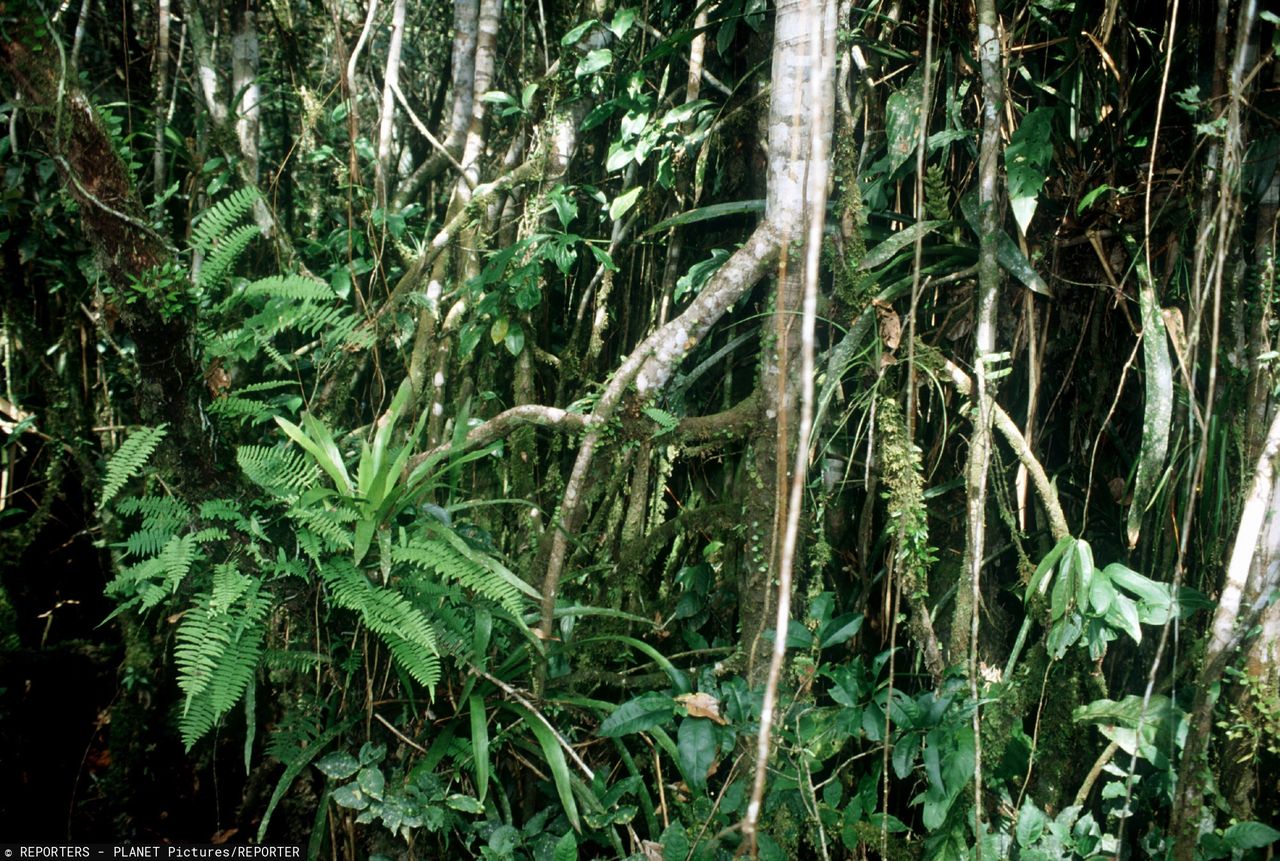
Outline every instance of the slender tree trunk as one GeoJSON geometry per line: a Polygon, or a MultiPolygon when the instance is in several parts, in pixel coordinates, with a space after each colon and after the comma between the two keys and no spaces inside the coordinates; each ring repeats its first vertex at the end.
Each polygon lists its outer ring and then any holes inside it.
{"type": "Polygon", "coordinates": [[[1195,689],[1195,699],[1189,715],[1189,727],[1183,750],[1169,831],[1177,861],[1190,861],[1195,857],[1201,812],[1208,783],[1207,764],[1203,759],[1208,749],[1217,689],[1225,669],[1241,644],[1241,638],[1258,622],[1263,600],[1280,584],[1279,571],[1273,560],[1280,559],[1280,530],[1273,506],[1277,496],[1276,470],[1280,465],[1280,411],[1276,411],[1256,465],[1249,494],[1243,508],[1233,548],[1195,689]],[[1256,572],[1259,581],[1249,584],[1256,572]],[[1260,556],[1262,564],[1254,565],[1260,556]]]}
{"type": "Polygon", "coordinates": [[[764,419],[751,442],[750,478],[743,519],[749,536],[740,585],[739,643],[749,676],[760,682],[769,652],[760,648],[761,637],[773,614],[773,577],[778,572],[792,456],[797,445],[806,443],[797,439],[800,341],[799,335],[803,282],[802,259],[790,253],[793,243],[803,242],[810,201],[825,199],[828,165],[813,163],[815,141],[822,141],[821,154],[826,159],[834,114],[833,69],[823,62],[824,52],[835,50],[824,42],[811,46],[816,34],[834,35],[835,4],[826,0],[786,0],[778,4],[775,21],[768,128],[768,182],[765,219],[777,229],[782,251],[772,317],[758,377],[764,419]]]}

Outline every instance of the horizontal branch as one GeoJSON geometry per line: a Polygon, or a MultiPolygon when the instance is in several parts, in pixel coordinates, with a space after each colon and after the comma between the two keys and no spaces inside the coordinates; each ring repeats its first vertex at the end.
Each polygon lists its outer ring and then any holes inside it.
{"type": "Polygon", "coordinates": [[[675,434],[684,442],[704,442],[720,437],[735,437],[746,436],[759,418],[760,394],[757,390],[727,410],[712,414],[681,419],[675,430],[675,434]]]}
{"type": "MultiPolygon", "coordinates": [[[[585,430],[593,424],[593,417],[553,407],[533,404],[517,406],[504,411],[470,430],[463,441],[463,447],[470,448],[485,445],[504,438],[522,427],[532,426],[553,429],[571,433],[585,430]]],[[[426,452],[413,456],[406,465],[405,474],[410,473],[424,461],[449,451],[453,444],[448,441],[426,452]]]]}

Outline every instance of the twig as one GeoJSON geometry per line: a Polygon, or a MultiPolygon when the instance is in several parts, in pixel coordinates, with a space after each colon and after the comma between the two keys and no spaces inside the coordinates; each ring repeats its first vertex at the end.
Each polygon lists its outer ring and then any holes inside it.
{"type": "Polygon", "coordinates": [[[595,772],[584,762],[572,746],[559,731],[531,701],[517,690],[505,682],[472,665],[469,669],[472,674],[485,679],[496,686],[526,709],[540,721],[553,735],[563,750],[567,753],[589,781],[594,781],[595,772]]]}
{"type": "Polygon", "coordinates": [[[411,747],[425,755],[429,752],[424,748],[405,735],[378,713],[374,713],[373,717],[384,726],[398,738],[411,747]]]}
{"type": "Polygon", "coordinates": [[[450,165],[456,170],[460,177],[467,185],[469,189],[474,189],[475,185],[462,166],[453,155],[431,132],[411,108],[397,83],[391,82],[391,90],[405,111],[416,128],[450,165]]]}

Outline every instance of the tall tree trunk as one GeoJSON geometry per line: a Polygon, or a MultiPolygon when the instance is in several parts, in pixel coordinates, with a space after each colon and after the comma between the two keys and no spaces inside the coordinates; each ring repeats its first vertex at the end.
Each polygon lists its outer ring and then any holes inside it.
{"type": "Polygon", "coordinates": [[[150,227],[131,180],[94,106],[56,64],[60,55],[55,46],[28,31],[0,44],[0,66],[20,90],[68,193],[79,205],[84,235],[93,247],[104,277],[114,292],[103,300],[104,317],[134,340],[139,376],[135,405],[135,419],[148,426],[168,422],[173,462],[165,464],[179,489],[198,499],[216,484],[212,445],[204,431],[199,401],[203,375],[191,351],[193,332],[189,318],[164,312],[165,293],[186,290],[186,284],[162,277],[158,268],[174,259],[163,238],[150,227]],[[139,290],[147,294],[136,302],[139,290]]]}
{"type": "Polygon", "coordinates": [[[835,4],[826,0],[784,0],[776,8],[768,122],[768,183],[765,220],[776,228],[782,249],[773,312],[757,380],[764,420],[751,441],[750,476],[744,516],[749,538],[741,581],[739,642],[750,677],[760,682],[768,653],[759,646],[773,611],[773,579],[777,572],[787,508],[787,493],[791,459],[797,445],[807,444],[797,438],[800,340],[799,335],[803,280],[802,258],[789,252],[795,243],[803,242],[811,201],[825,198],[829,166],[811,161],[816,152],[826,158],[834,116],[833,70],[823,60],[833,52],[835,4]]]}

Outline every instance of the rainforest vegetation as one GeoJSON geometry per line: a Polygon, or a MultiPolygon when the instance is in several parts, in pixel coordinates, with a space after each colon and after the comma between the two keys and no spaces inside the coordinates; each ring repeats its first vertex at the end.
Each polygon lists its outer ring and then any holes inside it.
{"type": "Polygon", "coordinates": [[[1280,832],[1280,361],[1275,249],[1280,196],[1280,9],[1246,0],[2,0],[0,21],[0,840],[267,844],[327,859],[920,859],[1270,859],[1280,832]]]}

